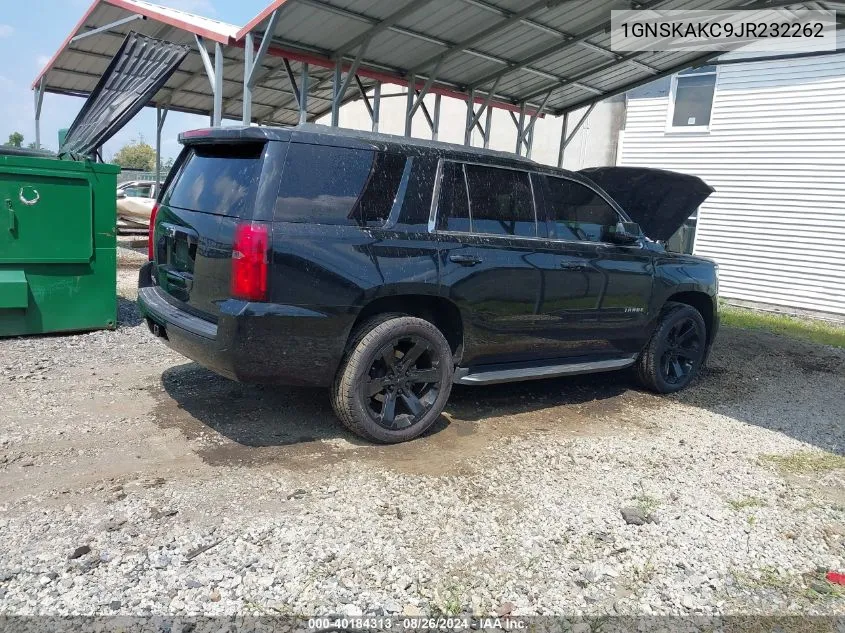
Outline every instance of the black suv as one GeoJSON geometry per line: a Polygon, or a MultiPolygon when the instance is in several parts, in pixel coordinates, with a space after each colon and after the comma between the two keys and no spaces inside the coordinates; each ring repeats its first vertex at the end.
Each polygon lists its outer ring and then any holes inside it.
{"type": "Polygon", "coordinates": [[[150,262],[140,271],[139,307],[151,330],[176,350],[225,377],[245,382],[331,386],[334,409],[347,428],[373,441],[398,442],[417,437],[433,423],[446,404],[453,383],[479,385],[634,367],[645,387],[664,394],[686,387],[702,366],[718,328],[716,264],[706,259],[667,252],[656,240],[666,240],[713,190],[696,177],[658,170],[614,167],[572,172],[551,168],[510,154],[405,138],[306,125],[295,128],[219,128],[187,132],[179,136],[184,148],[163,189],[151,223],[150,262]]]}

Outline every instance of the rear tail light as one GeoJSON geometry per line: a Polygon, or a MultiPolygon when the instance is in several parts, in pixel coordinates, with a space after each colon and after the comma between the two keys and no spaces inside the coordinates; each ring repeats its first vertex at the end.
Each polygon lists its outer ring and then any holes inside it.
{"type": "Polygon", "coordinates": [[[232,255],[231,295],[235,298],[253,301],[261,301],[267,298],[268,253],[269,247],[269,236],[267,227],[263,225],[246,223],[236,226],[232,255]]]}
{"type": "Polygon", "coordinates": [[[152,208],[149,222],[148,243],[148,258],[150,261],[154,260],[155,254],[154,234],[156,217],[159,209],[159,205],[157,202],[152,208]]]}

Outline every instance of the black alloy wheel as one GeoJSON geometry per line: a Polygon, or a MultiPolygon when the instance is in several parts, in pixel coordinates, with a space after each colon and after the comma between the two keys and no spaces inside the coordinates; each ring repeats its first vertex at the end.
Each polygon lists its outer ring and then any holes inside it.
{"type": "Polygon", "coordinates": [[[366,403],[368,415],[379,425],[390,430],[406,429],[419,422],[431,409],[437,400],[442,374],[433,344],[418,336],[409,335],[396,338],[380,349],[371,365],[367,374],[368,379],[361,382],[362,398],[366,403]]]}
{"type": "Polygon", "coordinates": [[[635,371],[642,385],[656,393],[670,393],[678,391],[689,385],[699,372],[704,362],[709,344],[706,325],[701,313],[691,305],[674,302],[667,302],[662,311],[657,325],[649,341],[640,353],[635,365],[635,371]]]}
{"type": "Polygon", "coordinates": [[[359,325],[351,334],[345,355],[332,386],[332,405],[341,422],[353,432],[366,439],[384,443],[396,443],[414,439],[430,428],[439,417],[448,400],[452,385],[454,370],[453,352],[443,333],[431,322],[417,317],[389,313],[374,316],[359,325]]]}
{"type": "Polygon", "coordinates": [[[697,323],[690,315],[674,322],[668,332],[664,349],[660,363],[663,378],[669,385],[684,385],[690,381],[692,372],[696,370],[703,356],[705,345],[697,323]]]}

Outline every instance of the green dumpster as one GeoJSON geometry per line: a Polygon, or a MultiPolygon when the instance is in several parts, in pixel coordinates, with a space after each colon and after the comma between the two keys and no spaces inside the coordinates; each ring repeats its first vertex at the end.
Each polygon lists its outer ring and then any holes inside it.
{"type": "Polygon", "coordinates": [[[11,336],[115,327],[117,319],[116,274],[116,181],[120,168],[115,165],[73,160],[61,160],[42,153],[0,147],[0,329],[0,336],[11,336]]]}

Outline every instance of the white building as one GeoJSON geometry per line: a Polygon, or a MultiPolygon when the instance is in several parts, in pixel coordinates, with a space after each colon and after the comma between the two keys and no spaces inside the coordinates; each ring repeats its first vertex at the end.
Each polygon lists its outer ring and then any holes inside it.
{"type": "MultiPolygon", "coordinates": [[[[716,259],[720,265],[721,295],[727,299],[845,315],[845,54],[772,61],[732,63],[689,70],[628,92],[625,99],[609,99],[598,104],[565,151],[564,167],[572,170],[611,164],[658,167],[698,175],[716,189],[699,211],[693,252],[716,259]]],[[[557,164],[563,117],[547,116],[536,123],[532,159],[548,164],[557,164]]],[[[439,140],[462,144],[466,117],[466,103],[443,97],[439,140]]],[[[384,85],[384,93],[398,96],[382,99],[380,132],[404,134],[404,88],[384,85]]],[[[490,148],[514,152],[517,132],[508,112],[494,110],[490,148]]],[[[362,100],[341,109],[340,126],[368,130],[372,122],[362,100]]],[[[430,139],[431,132],[421,112],[416,113],[412,136],[430,139]]],[[[569,116],[570,131],[584,111],[569,116]]],[[[736,53],[722,59],[742,59],[736,53]]],[[[472,144],[482,144],[475,132],[472,144]]],[[[432,95],[425,100],[433,111],[432,95]]]]}
{"type": "Polygon", "coordinates": [[[845,54],[786,60],[729,64],[691,70],[629,92],[617,163],[621,165],[637,165],[666,168],[700,176],[717,190],[699,210],[694,253],[715,258],[720,264],[721,295],[727,298],[845,315],[845,54]]]}
{"type": "MultiPolygon", "coordinates": [[[[590,167],[615,164],[618,138],[624,115],[624,98],[620,96],[598,103],[587,120],[578,130],[565,151],[563,168],[574,170],[590,167]]],[[[557,165],[563,117],[545,116],[536,122],[531,158],[544,164],[557,165]]],[[[439,141],[463,144],[467,110],[466,101],[445,97],[441,101],[439,141]]],[[[405,88],[386,84],[382,88],[383,95],[396,95],[381,100],[379,132],[404,135],[405,88]]],[[[514,152],[516,148],[516,129],[509,112],[494,108],[490,149],[514,152]]],[[[340,127],[367,130],[371,129],[371,118],[362,100],[358,100],[345,105],[340,112],[340,127]]],[[[418,138],[431,138],[431,130],[422,112],[417,110],[411,135],[418,138]]],[[[569,132],[574,129],[585,110],[577,110],[570,115],[568,125],[569,132]]],[[[434,109],[434,95],[429,95],[424,99],[431,113],[434,109]]],[[[479,148],[483,141],[474,129],[472,143],[479,148]]],[[[318,122],[328,124],[331,119],[328,115],[318,122]]]]}

